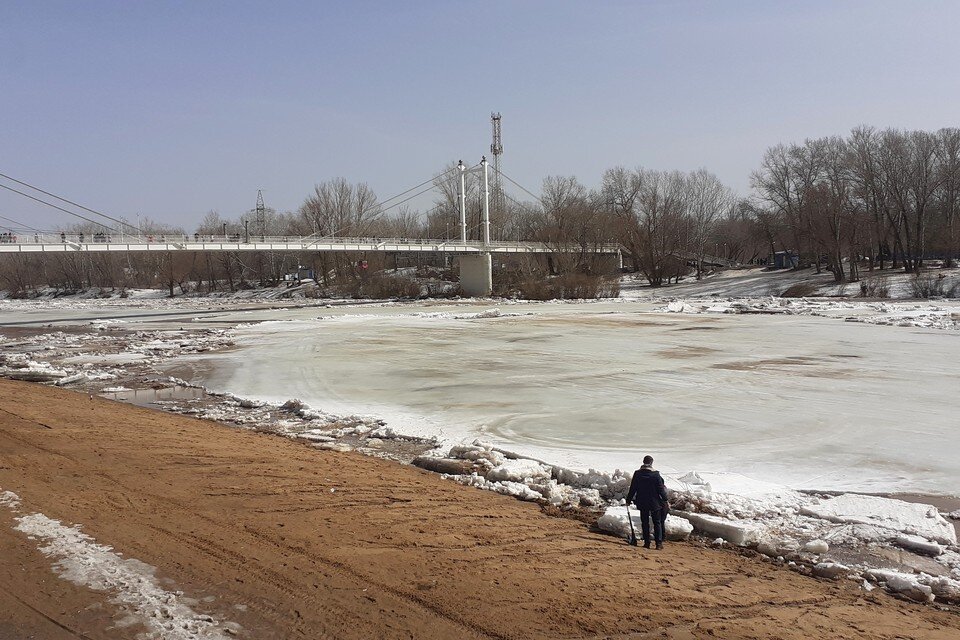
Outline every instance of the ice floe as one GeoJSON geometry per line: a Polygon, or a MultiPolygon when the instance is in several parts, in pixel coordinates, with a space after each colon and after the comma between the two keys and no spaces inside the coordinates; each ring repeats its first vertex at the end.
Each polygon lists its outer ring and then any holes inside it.
{"type": "Polygon", "coordinates": [[[957,545],[956,530],[933,506],[906,502],[890,498],[853,494],[845,494],[836,497],[818,501],[801,508],[800,513],[837,523],[871,525],[907,534],[912,534],[939,543],[957,545]]]}

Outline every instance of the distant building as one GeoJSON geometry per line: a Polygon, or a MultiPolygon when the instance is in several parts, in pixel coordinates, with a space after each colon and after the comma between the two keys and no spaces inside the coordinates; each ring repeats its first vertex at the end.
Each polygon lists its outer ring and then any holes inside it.
{"type": "Polygon", "coordinates": [[[799,257],[798,252],[787,250],[774,252],[770,259],[769,264],[776,269],[788,269],[797,268],[799,265],[799,257]]]}
{"type": "Polygon", "coordinates": [[[294,273],[285,274],[283,279],[288,282],[292,281],[315,280],[315,275],[312,269],[300,265],[294,273]]]}

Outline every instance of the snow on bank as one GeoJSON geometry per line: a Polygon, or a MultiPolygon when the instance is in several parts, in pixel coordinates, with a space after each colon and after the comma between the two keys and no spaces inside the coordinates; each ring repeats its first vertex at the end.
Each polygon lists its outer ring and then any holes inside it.
{"type": "Polygon", "coordinates": [[[204,329],[193,331],[140,331],[120,333],[99,330],[94,333],[66,333],[62,331],[53,331],[19,343],[4,345],[4,352],[0,354],[0,377],[18,380],[66,386],[115,380],[127,374],[129,367],[151,364],[179,356],[206,352],[233,345],[232,330],[204,329]],[[13,351],[18,347],[23,348],[22,352],[13,351]]]}
{"type": "Polygon", "coordinates": [[[716,299],[707,301],[682,298],[669,301],[657,311],[669,313],[698,314],[746,314],[801,315],[838,318],[850,322],[857,322],[876,325],[949,330],[960,330],[960,306],[955,303],[910,303],[864,302],[802,298],[798,299],[767,297],[763,298],[738,298],[716,299]]]}
{"type": "MultiPolygon", "coordinates": [[[[198,613],[186,604],[182,592],[170,592],[161,587],[152,567],[135,559],[124,559],[109,547],[98,543],[75,526],[67,526],[40,513],[16,515],[14,529],[42,543],[39,550],[54,562],[54,571],[60,578],[96,591],[108,592],[111,596],[111,602],[119,606],[125,616],[117,623],[122,626],[141,624],[148,630],[140,637],[168,640],[224,640],[241,629],[238,624],[218,620],[211,616],[198,613]]],[[[4,491],[0,496],[0,504],[16,514],[20,513],[21,505],[19,497],[12,492],[4,491]]]]}
{"type": "MultiPolygon", "coordinates": [[[[875,288],[879,285],[887,287],[887,295],[892,299],[909,299],[915,297],[913,283],[914,275],[900,270],[887,269],[873,272],[862,269],[860,282],[835,282],[832,273],[824,271],[817,275],[815,268],[799,270],[775,270],[759,266],[731,269],[721,269],[698,280],[690,276],[678,283],[660,287],[651,287],[639,273],[622,276],[620,285],[621,295],[626,298],[655,300],[667,297],[699,298],[716,297],[750,297],[779,296],[792,287],[803,286],[815,297],[839,297],[854,298],[861,295],[861,284],[865,283],[875,288]]],[[[937,268],[927,272],[932,277],[938,277],[944,291],[949,292],[960,284],[960,269],[937,268]]]]}

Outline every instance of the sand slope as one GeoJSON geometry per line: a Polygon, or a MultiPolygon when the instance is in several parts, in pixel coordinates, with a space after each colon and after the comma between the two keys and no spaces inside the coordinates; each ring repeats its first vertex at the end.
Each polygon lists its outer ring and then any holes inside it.
{"type": "MultiPolygon", "coordinates": [[[[859,591],[855,584],[817,581],[728,552],[675,543],[659,554],[635,549],[572,520],[548,517],[535,505],[460,486],[423,471],[359,455],[314,450],[294,442],[27,383],[0,381],[0,489],[18,493],[23,512],[39,512],[68,524],[78,524],[99,542],[156,567],[167,589],[183,591],[198,612],[241,625],[240,637],[259,638],[701,638],[960,638],[960,616],[859,591]]],[[[91,591],[56,577],[35,543],[13,528],[11,511],[0,506],[0,637],[75,638],[134,638],[143,626],[114,627],[121,615],[107,593],[91,591]]]]}

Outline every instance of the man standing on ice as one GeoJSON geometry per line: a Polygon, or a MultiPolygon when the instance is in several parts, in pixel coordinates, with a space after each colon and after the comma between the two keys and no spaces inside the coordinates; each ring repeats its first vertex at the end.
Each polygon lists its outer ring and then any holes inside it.
{"type": "Polygon", "coordinates": [[[641,512],[642,534],[645,548],[650,548],[650,520],[653,519],[653,530],[655,543],[658,550],[663,548],[663,526],[662,511],[668,499],[663,479],[659,472],[654,469],[652,456],[646,455],[641,468],[635,471],[627,497],[627,503],[633,502],[641,512]]]}

